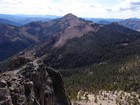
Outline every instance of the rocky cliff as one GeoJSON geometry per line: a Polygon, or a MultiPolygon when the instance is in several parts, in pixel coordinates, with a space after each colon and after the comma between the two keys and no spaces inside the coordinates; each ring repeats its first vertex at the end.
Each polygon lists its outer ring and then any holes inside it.
{"type": "Polygon", "coordinates": [[[63,81],[61,75],[58,71],[54,70],[51,68],[46,67],[40,60],[36,60],[32,62],[30,62],[24,66],[22,68],[11,71],[5,72],[0,74],[0,105],[70,105],[70,102],[66,94],[63,81]]]}

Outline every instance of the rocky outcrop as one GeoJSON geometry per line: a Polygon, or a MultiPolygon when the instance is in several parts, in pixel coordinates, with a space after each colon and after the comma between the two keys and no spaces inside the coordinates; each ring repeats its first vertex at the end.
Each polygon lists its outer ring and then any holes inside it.
{"type": "Polygon", "coordinates": [[[70,102],[66,94],[63,81],[61,76],[60,73],[50,68],[45,67],[45,65],[39,60],[34,60],[36,61],[32,62],[29,63],[21,69],[16,70],[12,71],[5,72],[0,74],[0,105],[70,105],[70,102]]]}
{"type": "Polygon", "coordinates": [[[21,67],[21,66],[26,64],[31,61],[29,58],[21,57],[17,57],[10,59],[8,67],[10,68],[8,69],[12,69],[21,67]]]}

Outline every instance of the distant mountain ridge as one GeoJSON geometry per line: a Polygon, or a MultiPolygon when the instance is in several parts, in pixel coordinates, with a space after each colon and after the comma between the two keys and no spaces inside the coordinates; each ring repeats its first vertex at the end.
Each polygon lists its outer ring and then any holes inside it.
{"type": "Polygon", "coordinates": [[[0,24],[7,24],[11,25],[20,26],[20,24],[6,19],[0,19],[0,24]]]}
{"type": "Polygon", "coordinates": [[[97,23],[99,24],[111,24],[111,22],[103,20],[102,20],[97,23]]]}
{"type": "Polygon", "coordinates": [[[44,22],[48,21],[52,19],[59,18],[59,16],[47,15],[14,15],[4,14],[0,14],[0,19],[4,19],[10,21],[14,23],[17,23],[15,24],[11,24],[9,25],[14,25],[19,26],[27,24],[34,21],[44,21],[44,22]]]}
{"type": "Polygon", "coordinates": [[[131,19],[127,19],[119,22],[119,24],[134,30],[140,31],[140,19],[134,18],[129,18],[131,19]]]}
{"type": "Polygon", "coordinates": [[[106,21],[112,23],[112,22],[116,22],[123,21],[125,19],[121,19],[109,18],[85,18],[86,20],[96,22],[94,23],[99,23],[101,21],[106,21]]]}

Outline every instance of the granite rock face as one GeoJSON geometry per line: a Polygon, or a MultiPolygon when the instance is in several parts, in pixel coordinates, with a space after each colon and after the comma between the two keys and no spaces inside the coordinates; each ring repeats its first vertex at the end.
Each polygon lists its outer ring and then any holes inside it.
{"type": "Polygon", "coordinates": [[[36,60],[34,61],[29,63],[22,67],[22,68],[12,71],[5,72],[0,74],[0,105],[70,105],[70,102],[66,93],[63,82],[62,77],[59,72],[56,71],[51,68],[47,68],[40,60],[36,60]]]}

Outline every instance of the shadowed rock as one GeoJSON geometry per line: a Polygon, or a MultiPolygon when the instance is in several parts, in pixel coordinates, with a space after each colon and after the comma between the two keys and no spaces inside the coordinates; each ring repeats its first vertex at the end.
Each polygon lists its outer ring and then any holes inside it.
{"type": "Polygon", "coordinates": [[[29,63],[24,67],[16,73],[13,71],[9,71],[2,74],[0,74],[0,105],[70,105],[70,103],[66,94],[64,87],[63,81],[61,76],[59,72],[56,71],[46,67],[41,61],[37,60],[34,61],[29,63]]]}

